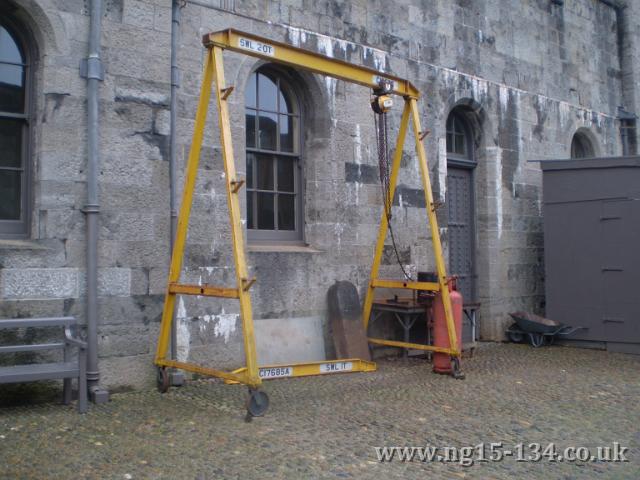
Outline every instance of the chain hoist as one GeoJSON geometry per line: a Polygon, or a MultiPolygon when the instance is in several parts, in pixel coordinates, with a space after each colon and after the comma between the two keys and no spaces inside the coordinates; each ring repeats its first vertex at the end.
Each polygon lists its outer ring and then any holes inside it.
{"type": "Polygon", "coordinates": [[[385,216],[386,216],[391,240],[397,262],[407,280],[412,280],[412,278],[405,268],[400,258],[392,226],[392,209],[393,199],[391,193],[391,165],[388,142],[388,123],[387,114],[393,106],[393,101],[390,95],[394,85],[388,81],[381,81],[378,88],[373,91],[373,97],[371,101],[371,106],[374,113],[374,119],[378,157],[379,174],[381,185],[385,216]]]}

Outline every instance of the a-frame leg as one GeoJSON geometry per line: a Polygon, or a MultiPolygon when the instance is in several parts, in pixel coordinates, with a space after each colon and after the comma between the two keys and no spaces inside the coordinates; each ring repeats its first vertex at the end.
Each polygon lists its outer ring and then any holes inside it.
{"type": "MultiPolygon", "coordinates": [[[[367,330],[374,297],[374,282],[378,277],[381,260],[388,228],[388,221],[386,213],[387,204],[382,214],[377,239],[374,258],[370,276],[370,280],[365,298],[363,309],[363,318],[365,333],[367,330]]],[[[403,150],[410,114],[410,108],[409,103],[406,99],[402,116],[393,159],[390,177],[390,183],[389,202],[393,202],[403,150]]]]}
{"type": "Polygon", "coordinates": [[[432,191],[426,154],[421,138],[422,132],[416,98],[411,98],[407,101],[410,106],[417,155],[420,167],[422,184],[425,194],[427,215],[428,215],[439,285],[444,307],[449,338],[452,355],[459,356],[460,354],[457,341],[449,290],[446,278],[446,271],[437,219],[435,211],[432,191]]]}
{"type": "MultiPolygon", "coordinates": [[[[394,197],[409,117],[412,121],[416,150],[420,167],[422,186],[425,193],[425,202],[432,240],[438,280],[438,288],[442,293],[450,346],[449,352],[455,356],[461,355],[458,347],[449,291],[446,279],[446,272],[437,220],[435,212],[426,154],[421,139],[422,134],[416,99],[407,96],[401,121],[391,173],[390,182],[390,202],[394,197]]],[[[378,280],[379,269],[388,227],[387,212],[383,212],[377,239],[374,259],[369,283],[363,309],[363,321],[366,332],[368,326],[374,297],[375,285],[378,280]]],[[[421,283],[413,282],[406,282],[405,288],[416,288],[421,283]],[[406,284],[415,284],[410,287],[406,284]]],[[[382,341],[376,339],[376,343],[389,344],[394,342],[382,341]]]]}
{"type": "Polygon", "coordinates": [[[218,108],[222,150],[226,179],[227,200],[231,225],[234,259],[243,333],[245,357],[247,368],[247,383],[251,386],[258,386],[261,382],[258,371],[252,310],[249,288],[254,281],[249,279],[246,261],[243,228],[240,214],[239,191],[243,183],[237,179],[236,175],[227,98],[230,91],[225,86],[222,51],[220,47],[213,46],[212,51],[215,68],[216,95],[218,108]]]}
{"type": "Polygon", "coordinates": [[[203,137],[211,91],[214,67],[211,51],[209,50],[205,59],[203,78],[200,96],[196,114],[194,129],[185,178],[183,192],[169,274],[158,343],[155,359],[156,363],[165,359],[170,338],[171,325],[173,318],[176,294],[170,291],[170,285],[178,282],[180,277],[183,259],[183,255],[190,215],[203,137]]]}

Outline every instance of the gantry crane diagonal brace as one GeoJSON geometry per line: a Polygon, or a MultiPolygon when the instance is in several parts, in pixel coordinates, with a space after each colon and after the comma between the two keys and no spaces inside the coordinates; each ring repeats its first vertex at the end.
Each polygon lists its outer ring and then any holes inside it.
{"type": "MultiPolygon", "coordinates": [[[[382,214],[370,279],[363,309],[363,322],[366,330],[371,312],[375,288],[383,288],[440,291],[443,299],[450,344],[449,348],[420,345],[374,338],[369,338],[369,343],[435,351],[459,357],[442,249],[434,205],[417,104],[420,93],[410,82],[401,78],[237,30],[228,29],[203,36],[203,44],[207,48],[203,77],[184,183],[184,187],[171,263],[155,360],[158,370],[158,384],[163,391],[168,387],[167,366],[223,379],[229,383],[242,383],[250,387],[249,414],[262,414],[268,404],[268,398],[259,396],[260,370],[297,366],[258,367],[257,360],[251,302],[249,290],[256,279],[248,277],[240,209],[239,192],[244,183],[236,174],[227,99],[233,90],[233,86],[225,87],[223,53],[225,49],[364,86],[376,90],[384,83],[387,87],[387,92],[404,98],[404,106],[391,170],[389,200],[394,196],[406,134],[411,120],[424,193],[426,209],[432,240],[438,278],[438,282],[419,282],[378,279],[378,274],[385,240],[389,226],[386,214],[382,214]],[[211,90],[214,82],[228,205],[231,227],[236,279],[236,288],[179,284],[183,256],[211,90]],[[180,294],[232,298],[239,299],[246,366],[233,372],[224,371],[166,358],[176,297],[180,294]]],[[[343,360],[298,364],[299,372],[287,376],[310,375],[335,371],[375,371],[375,364],[357,359],[343,360]],[[327,364],[335,367],[321,370],[327,364]]]]}

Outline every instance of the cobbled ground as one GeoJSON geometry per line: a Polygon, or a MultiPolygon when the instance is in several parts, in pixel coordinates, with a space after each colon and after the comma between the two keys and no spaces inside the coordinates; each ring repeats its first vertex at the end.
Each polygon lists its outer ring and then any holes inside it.
{"type": "Polygon", "coordinates": [[[276,380],[264,383],[272,404],[266,415],[249,423],[244,422],[244,386],[228,386],[213,380],[194,381],[163,394],[151,390],[114,394],[108,404],[90,406],[89,414],[77,415],[75,408],[54,402],[5,406],[0,409],[0,479],[313,479],[318,478],[389,479],[640,479],[640,357],[556,346],[535,349],[526,345],[484,344],[464,363],[465,381],[433,374],[428,363],[420,359],[392,359],[378,362],[378,372],[276,380]],[[618,442],[629,449],[625,454],[629,462],[551,462],[544,458],[537,462],[517,462],[513,457],[493,462],[479,462],[466,467],[454,462],[378,462],[374,446],[474,446],[481,443],[502,442],[506,450],[520,443],[556,444],[559,450],[569,446],[594,448],[618,442]]]}

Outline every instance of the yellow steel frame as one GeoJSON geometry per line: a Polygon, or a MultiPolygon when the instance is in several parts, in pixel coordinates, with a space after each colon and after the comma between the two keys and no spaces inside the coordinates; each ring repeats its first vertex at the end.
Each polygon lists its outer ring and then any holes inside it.
{"type": "MultiPolygon", "coordinates": [[[[283,378],[322,375],[338,373],[365,372],[369,372],[376,371],[377,367],[375,362],[366,361],[361,359],[342,359],[338,360],[330,360],[313,362],[262,366],[259,367],[259,375],[262,380],[267,380],[283,378]]],[[[237,374],[246,372],[247,368],[243,367],[231,373],[237,374]]],[[[228,384],[235,384],[239,382],[233,380],[224,380],[228,384]]]]}
{"type": "MultiPolygon", "coordinates": [[[[254,330],[249,289],[257,279],[248,277],[243,231],[240,214],[239,192],[245,182],[236,175],[227,100],[234,86],[225,87],[223,50],[229,50],[343,80],[375,89],[385,80],[389,83],[393,94],[403,97],[405,104],[392,166],[390,200],[394,195],[406,133],[411,118],[426,200],[427,213],[431,231],[438,276],[438,283],[383,280],[377,277],[388,226],[386,215],[382,215],[369,286],[364,304],[363,319],[366,329],[369,321],[375,288],[397,288],[442,291],[451,348],[446,349],[423,345],[418,347],[459,356],[440,240],[433,200],[417,105],[419,92],[409,81],[368,68],[351,64],[286,44],[269,40],[249,33],[228,29],[204,35],[203,42],[207,51],[191,146],[187,165],[181,206],[166,291],[155,363],[158,367],[170,367],[221,378],[231,383],[241,383],[255,388],[261,384],[260,368],[292,368],[295,376],[322,374],[321,365],[351,362],[351,371],[373,371],[376,364],[355,359],[266,367],[259,367],[257,363],[254,330]],[[214,82],[226,183],[227,201],[230,217],[236,278],[236,288],[179,284],[183,256],[211,90],[214,82]],[[230,372],[167,359],[176,295],[196,295],[239,299],[240,305],[246,367],[230,372]]],[[[413,348],[414,344],[369,338],[370,343],[413,348]]]]}
{"type": "Polygon", "coordinates": [[[424,136],[420,123],[416,97],[407,95],[401,121],[394,154],[390,178],[390,192],[387,198],[389,202],[393,199],[397,183],[404,143],[409,122],[411,121],[415,140],[415,144],[421,175],[422,186],[425,193],[425,205],[430,229],[437,272],[438,282],[423,282],[388,280],[378,278],[380,264],[387,232],[389,227],[386,212],[382,214],[376,245],[374,259],[363,309],[363,320],[366,332],[369,322],[376,288],[386,288],[433,291],[441,291],[444,307],[449,340],[449,348],[409,343],[369,337],[369,342],[373,344],[438,352],[460,357],[461,353],[458,346],[447,279],[446,272],[430,180],[426,154],[422,141],[424,136]]]}

